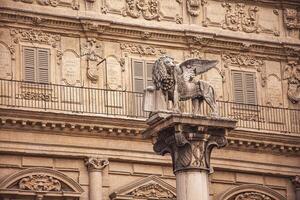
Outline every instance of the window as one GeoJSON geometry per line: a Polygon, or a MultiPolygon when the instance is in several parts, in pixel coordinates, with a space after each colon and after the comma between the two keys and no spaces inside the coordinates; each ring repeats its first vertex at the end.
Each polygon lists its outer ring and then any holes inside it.
{"type": "Polygon", "coordinates": [[[236,71],[232,71],[233,87],[233,92],[234,102],[239,103],[251,104],[253,105],[257,104],[256,90],[255,77],[255,73],[247,72],[236,71]]]}
{"type": "Polygon", "coordinates": [[[133,81],[133,91],[138,92],[143,92],[144,89],[148,86],[149,86],[153,85],[152,80],[152,70],[154,63],[155,62],[145,61],[140,61],[134,60],[132,61],[133,81]]]}
{"type": "Polygon", "coordinates": [[[41,48],[27,47],[23,47],[23,58],[24,76],[24,80],[27,81],[33,82],[48,83],[49,81],[50,52],[49,49],[41,48]]]}

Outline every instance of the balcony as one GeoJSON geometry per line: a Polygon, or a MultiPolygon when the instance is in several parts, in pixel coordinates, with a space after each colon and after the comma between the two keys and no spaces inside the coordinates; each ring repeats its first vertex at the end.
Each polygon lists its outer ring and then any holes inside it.
{"type": "MultiPolygon", "coordinates": [[[[134,118],[144,120],[148,117],[149,113],[143,111],[143,93],[93,88],[70,86],[54,84],[46,84],[7,80],[0,79],[0,108],[6,108],[50,112],[67,113],[80,115],[115,116],[125,118],[134,118]]],[[[218,101],[218,106],[219,112],[222,117],[228,117],[239,120],[237,126],[241,128],[278,132],[286,134],[300,134],[300,110],[266,106],[241,104],[230,102],[218,101]]],[[[192,107],[190,102],[184,102],[180,105],[183,111],[188,113],[192,111],[192,107]]],[[[201,114],[205,115],[209,114],[210,110],[206,103],[202,103],[201,114]]]]}

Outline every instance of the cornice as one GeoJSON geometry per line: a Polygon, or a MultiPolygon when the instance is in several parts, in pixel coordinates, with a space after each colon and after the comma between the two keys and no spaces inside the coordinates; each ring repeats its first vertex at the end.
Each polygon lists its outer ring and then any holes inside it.
{"type": "Polygon", "coordinates": [[[12,28],[18,28],[15,26],[22,26],[22,28],[44,30],[62,35],[70,35],[78,37],[92,35],[100,39],[108,39],[120,41],[125,40],[134,40],[139,42],[156,44],[159,46],[164,46],[187,49],[190,48],[203,49],[203,51],[220,51],[247,52],[265,57],[284,59],[285,61],[289,57],[300,57],[300,41],[282,38],[274,40],[270,40],[239,38],[233,37],[232,35],[214,34],[205,29],[202,29],[198,31],[182,28],[181,30],[177,29],[163,28],[140,26],[132,24],[126,24],[118,22],[108,21],[96,19],[92,19],[89,17],[79,17],[75,18],[58,16],[58,17],[46,15],[29,13],[29,12],[14,11],[4,8],[0,9],[0,22],[2,22],[2,26],[8,26],[12,28]]]}
{"type": "Polygon", "coordinates": [[[22,110],[4,109],[0,109],[0,129],[13,129],[20,130],[24,131],[33,130],[41,132],[48,132],[78,134],[91,134],[95,136],[116,137],[134,138],[138,139],[141,138],[141,132],[145,129],[146,125],[144,121],[136,119],[128,118],[118,118],[111,116],[86,116],[72,114],[54,113],[50,113],[31,111],[22,110]],[[136,126],[132,126],[133,123],[136,126]]]}
{"type": "MultiPolygon", "coordinates": [[[[51,133],[51,132],[59,134],[64,133],[78,135],[92,135],[95,137],[110,137],[142,139],[141,133],[145,130],[147,126],[144,120],[140,119],[110,117],[108,116],[86,116],[71,114],[42,112],[10,109],[0,109],[0,129],[13,129],[23,131],[30,131],[32,130],[40,132],[51,133]]],[[[238,129],[231,132],[228,136],[228,146],[225,148],[259,152],[258,151],[278,154],[300,155],[300,135],[294,134],[295,135],[287,134],[261,132],[248,130],[248,131],[238,129]]]]}

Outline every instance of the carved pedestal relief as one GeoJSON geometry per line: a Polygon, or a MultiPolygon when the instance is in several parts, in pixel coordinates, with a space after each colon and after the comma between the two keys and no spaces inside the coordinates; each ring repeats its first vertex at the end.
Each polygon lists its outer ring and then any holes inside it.
{"type": "Polygon", "coordinates": [[[102,46],[101,45],[95,38],[89,38],[83,45],[81,51],[81,56],[85,56],[85,57],[87,61],[87,77],[93,82],[97,82],[99,79],[99,70],[100,66],[98,65],[99,63],[103,58],[102,46]]]}
{"type": "Polygon", "coordinates": [[[182,23],[182,2],[179,0],[103,0],[101,11],[104,14],[116,14],[121,15],[125,17],[129,17],[138,19],[153,20],[161,21],[162,20],[173,21],[177,23],[182,23]]]}
{"type": "Polygon", "coordinates": [[[284,75],[283,79],[288,81],[288,90],[287,95],[289,100],[294,104],[295,104],[300,102],[300,64],[296,63],[298,62],[290,61],[286,66],[284,70],[284,75]]]}
{"type": "Polygon", "coordinates": [[[277,10],[275,10],[264,8],[264,12],[260,12],[261,8],[257,6],[253,5],[249,5],[244,3],[234,3],[214,1],[203,3],[204,9],[204,18],[203,25],[206,26],[220,27],[227,30],[235,31],[239,31],[247,33],[261,33],[261,32],[278,36],[280,35],[279,30],[279,23],[278,25],[279,18],[279,14],[277,10]]]}
{"type": "Polygon", "coordinates": [[[26,3],[31,4],[35,4],[43,6],[58,7],[68,7],[73,9],[74,10],[78,10],[79,8],[79,4],[78,0],[13,0],[13,1],[26,3]]]}

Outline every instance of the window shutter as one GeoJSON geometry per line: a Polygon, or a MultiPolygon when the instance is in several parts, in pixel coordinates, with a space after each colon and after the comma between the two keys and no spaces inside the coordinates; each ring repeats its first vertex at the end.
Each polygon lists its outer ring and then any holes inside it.
{"type": "Polygon", "coordinates": [[[257,103],[256,98],[256,89],[255,78],[255,74],[253,73],[245,73],[244,76],[245,93],[246,98],[245,99],[245,103],[247,104],[251,104],[255,105],[257,103]]]}
{"type": "Polygon", "coordinates": [[[244,103],[244,99],[245,99],[244,95],[243,80],[243,76],[242,72],[233,71],[232,73],[233,81],[233,85],[234,101],[237,103],[244,103]]]}
{"type": "Polygon", "coordinates": [[[44,83],[48,83],[49,81],[49,50],[47,49],[37,49],[37,78],[38,82],[44,83]]]}
{"type": "Polygon", "coordinates": [[[144,63],[139,61],[133,61],[133,77],[134,91],[137,92],[143,92],[144,88],[144,63]]]}
{"type": "Polygon", "coordinates": [[[146,73],[147,80],[147,84],[145,85],[149,86],[152,86],[153,85],[152,76],[152,71],[154,63],[148,63],[146,64],[147,70],[147,75],[146,73]]]}
{"type": "Polygon", "coordinates": [[[35,67],[36,53],[35,48],[25,47],[23,48],[24,62],[24,72],[25,76],[24,77],[25,81],[29,81],[34,82],[35,80],[35,67]]]}

